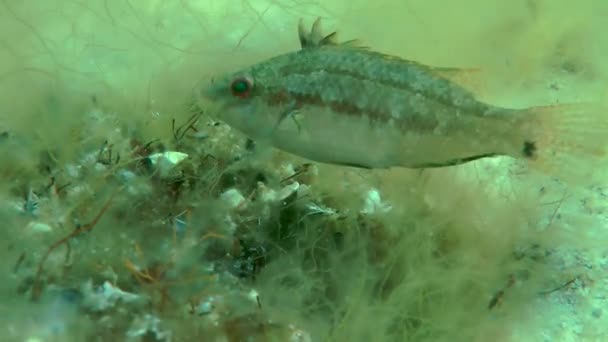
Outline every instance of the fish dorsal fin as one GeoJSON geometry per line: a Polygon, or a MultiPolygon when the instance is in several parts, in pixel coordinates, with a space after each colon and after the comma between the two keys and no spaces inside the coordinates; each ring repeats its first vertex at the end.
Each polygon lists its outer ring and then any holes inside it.
{"type": "Polygon", "coordinates": [[[323,35],[321,31],[321,18],[317,18],[308,32],[304,26],[303,19],[300,19],[298,28],[299,38],[302,49],[309,48],[326,45],[337,45],[336,39],[337,37],[337,32],[333,32],[327,35],[323,35]]]}
{"type": "Polygon", "coordinates": [[[321,19],[320,17],[315,20],[309,32],[305,29],[303,20],[300,18],[298,30],[300,43],[302,49],[312,48],[331,45],[338,45],[350,47],[362,48],[364,47],[359,46],[359,41],[355,39],[344,42],[338,42],[337,37],[338,33],[335,31],[325,35],[322,33],[321,26],[321,19]]]}

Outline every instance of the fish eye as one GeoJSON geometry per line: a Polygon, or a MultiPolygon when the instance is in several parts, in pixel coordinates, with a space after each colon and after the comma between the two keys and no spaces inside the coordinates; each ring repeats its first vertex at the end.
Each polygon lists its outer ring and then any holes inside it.
{"type": "Polygon", "coordinates": [[[231,91],[234,96],[242,98],[247,98],[250,94],[253,87],[253,83],[252,79],[244,76],[240,76],[233,80],[230,86],[231,91]]]}

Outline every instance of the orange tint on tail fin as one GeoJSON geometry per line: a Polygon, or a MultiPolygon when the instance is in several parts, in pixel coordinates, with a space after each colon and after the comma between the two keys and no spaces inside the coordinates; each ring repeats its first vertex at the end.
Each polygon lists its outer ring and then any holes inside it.
{"type": "Polygon", "coordinates": [[[592,180],[594,174],[601,172],[608,174],[608,169],[604,170],[597,169],[600,164],[608,165],[608,107],[595,104],[580,103],[530,108],[522,111],[518,124],[524,136],[520,140],[520,153],[518,157],[527,160],[531,167],[567,182],[581,184],[592,180]]]}

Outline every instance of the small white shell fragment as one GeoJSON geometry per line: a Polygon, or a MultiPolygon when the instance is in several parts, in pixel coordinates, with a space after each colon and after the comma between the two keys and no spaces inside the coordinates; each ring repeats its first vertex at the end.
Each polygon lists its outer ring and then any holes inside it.
{"type": "Polygon", "coordinates": [[[162,161],[166,161],[174,165],[176,165],[188,157],[188,154],[186,154],[181,152],[171,151],[166,151],[168,152],[164,152],[152,154],[147,157],[151,160],[153,164],[156,164],[162,161]]]}
{"type": "Polygon", "coordinates": [[[99,288],[94,288],[91,281],[85,283],[82,289],[82,293],[84,294],[84,306],[94,311],[102,311],[112,307],[119,301],[126,303],[140,302],[143,298],[139,295],[123,291],[107,281],[99,288]]]}
{"type": "Polygon", "coordinates": [[[82,159],[80,163],[81,168],[82,166],[83,165],[94,165],[97,163],[99,155],[99,153],[97,150],[96,152],[92,152],[85,155],[82,159]]]}
{"type": "Polygon", "coordinates": [[[284,178],[293,176],[296,172],[292,164],[290,163],[282,166],[279,171],[280,171],[281,176],[286,177],[284,178]]]}
{"type": "Polygon", "coordinates": [[[119,178],[122,182],[126,183],[134,181],[137,177],[137,175],[133,172],[129,170],[123,169],[119,170],[118,170],[117,174],[119,178]]]}
{"type": "Polygon", "coordinates": [[[32,221],[27,225],[27,229],[33,232],[38,233],[46,233],[52,231],[52,227],[49,225],[45,223],[36,221],[32,221]]]}
{"type": "Polygon", "coordinates": [[[224,228],[227,234],[231,235],[236,231],[237,225],[232,218],[228,215],[224,218],[225,227],[226,228],[224,228]]]}
{"type": "Polygon", "coordinates": [[[236,189],[228,189],[220,195],[220,199],[226,203],[227,203],[230,208],[233,209],[238,207],[244,203],[245,201],[245,197],[236,189]]]}
{"type": "Polygon", "coordinates": [[[308,185],[304,184],[300,184],[300,185],[297,191],[298,192],[298,196],[304,196],[309,194],[311,190],[311,187],[308,185]]]}
{"type": "Polygon", "coordinates": [[[68,189],[67,195],[72,198],[75,198],[84,194],[91,194],[92,192],[88,185],[84,184],[80,184],[69,188],[68,189]]]}
{"type": "Polygon", "coordinates": [[[290,331],[289,342],[311,342],[312,340],[310,334],[298,328],[291,324],[288,327],[290,331]]]}
{"type": "Polygon", "coordinates": [[[276,196],[276,192],[273,190],[269,188],[264,184],[260,182],[258,184],[258,192],[260,193],[260,197],[262,201],[267,202],[271,202],[275,201],[276,196]]]}
{"type": "Polygon", "coordinates": [[[29,342],[42,342],[43,340],[39,338],[35,337],[29,337],[24,341],[29,342]]]}
{"type": "Polygon", "coordinates": [[[165,176],[178,164],[188,157],[189,155],[181,152],[173,151],[167,151],[165,152],[155,153],[148,156],[148,158],[151,162],[153,166],[157,168],[161,174],[161,176],[165,176]]]}
{"type": "Polygon", "coordinates": [[[283,200],[291,195],[299,189],[300,185],[298,182],[294,182],[288,185],[287,185],[280,190],[277,194],[279,200],[283,200]]]}
{"type": "Polygon", "coordinates": [[[65,166],[64,169],[67,175],[72,178],[77,178],[81,176],[81,172],[82,166],[73,164],[69,164],[65,166]]]}
{"type": "Polygon", "coordinates": [[[380,194],[377,189],[372,189],[367,192],[365,199],[364,207],[361,211],[361,213],[366,214],[371,214],[389,212],[392,208],[392,206],[388,204],[382,202],[380,194]]]}
{"type": "Polygon", "coordinates": [[[224,300],[222,296],[211,296],[201,301],[193,308],[195,313],[200,316],[207,315],[213,313],[223,306],[223,300],[224,300]]]}
{"type": "Polygon", "coordinates": [[[259,293],[254,289],[252,289],[248,292],[247,297],[255,303],[257,304],[259,299],[259,293]]]}
{"type": "Polygon", "coordinates": [[[261,193],[262,193],[261,199],[266,202],[282,201],[291,195],[295,192],[300,188],[300,184],[296,181],[285,186],[281,189],[277,191],[270,189],[266,187],[262,184],[259,185],[261,193]]]}
{"type": "Polygon", "coordinates": [[[160,327],[161,323],[160,319],[150,314],[146,314],[142,317],[136,318],[132,324],[132,328],[126,333],[127,337],[133,339],[137,338],[138,342],[141,337],[145,336],[153,332],[154,339],[158,341],[171,341],[171,333],[168,331],[161,331],[160,327]]]}
{"type": "Polygon", "coordinates": [[[106,171],[108,168],[107,166],[101,163],[97,162],[94,166],[95,171],[100,172],[106,171]]]}
{"type": "Polygon", "coordinates": [[[214,307],[211,299],[208,301],[204,301],[198,304],[194,310],[196,314],[201,315],[205,315],[211,313],[214,307]]]}
{"type": "Polygon", "coordinates": [[[310,211],[310,214],[333,215],[337,214],[338,212],[334,209],[320,205],[311,202],[306,205],[307,209],[311,210],[310,211]]]}

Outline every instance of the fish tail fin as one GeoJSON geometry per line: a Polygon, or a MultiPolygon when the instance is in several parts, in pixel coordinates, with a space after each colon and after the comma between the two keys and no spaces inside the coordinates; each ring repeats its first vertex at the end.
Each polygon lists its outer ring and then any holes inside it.
{"type": "Polygon", "coordinates": [[[598,166],[601,162],[605,162],[608,150],[608,107],[596,104],[580,103],[533,107],[520,111],[517,116],[518,132],[523,133],[519,137],[518,158],[526,160],[530,167],[569,183],[577,183],[590,181],[598,170],[598,166]]]}

